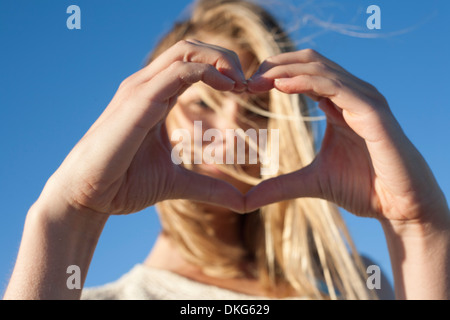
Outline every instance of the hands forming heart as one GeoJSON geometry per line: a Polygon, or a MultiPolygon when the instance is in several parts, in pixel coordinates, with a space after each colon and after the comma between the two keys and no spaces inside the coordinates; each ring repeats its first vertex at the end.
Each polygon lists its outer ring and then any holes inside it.
{"type": "Polygon", "coordinates": [[[329,200],[357,215],[397,221],[427,220],[436,211],[446,205],[446,200],[425,161],[407,138],[392,114],[384,97],[372,86],[355,77],[333,62],[311,50],[286,53],[267,59],[247,82],[236,54],[223,48],[191,40],[177,43],[147,66],[124,80],[107,108],[72,151],[50,180],[64,199],[72,206],[87,208],[103,214],[126,214],[138,211],[165,199],[190,199],[226,207],[236,212],[250,212],[267,204],[300,197],[315,197],[329,200]],[[320,152],[312,163],[298,171],[264,181],[244,195],[227,182],[199,174],[172,163],[167,135],[163,121],[182,93],[192,84],[201,81],[217,90],[224,91],[259,93],[274,89],[290,94],[305,94],[318,101],[327,118],[327,128],[320,152]]]}

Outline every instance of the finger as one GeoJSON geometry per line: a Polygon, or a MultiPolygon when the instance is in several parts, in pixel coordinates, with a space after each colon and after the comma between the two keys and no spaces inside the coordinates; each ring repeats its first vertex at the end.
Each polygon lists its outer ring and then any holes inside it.
{"type": "Polygon", "coordinates": [[[339,88],[339,83],[332,79],[321,76],[302,74],[304,75],[299,75],[292,78],[280,78],[274,80],[274,87],[279,90],[285,93],[291,94],[298,93],[308,93],[318,95],[316,96],[331,98],[336,96],[338,92],[339,88]]]}
{"type": "Polygon", "coordinates": [[[237,54],[231,51],[221,47],[203,43],[195,40],[182,40],[167,50],[147,66],[133,75],[135,83],[144,83],[171,65],[176,61],[200,63],[213,65],[219,71],[236,82],[236,90],[243,91],[246,87],[246,80],[237,54]]]}
{"type": "MultiPolygon", "coordinates": [[[[366,102],[370,99],[375,100],[379,99],[380,94],[372,85],[356,77],[334,62],[326,58],[315,51],[310,49],[306,49],[295,52],[290,52],[271,57],[262,63],[258,70],[248,81],[248,91],[254,93],[264,92],[273,88],[273,80],[276,78],[291,78],[297,75],[307,74],[328,77],[332,79],[339,79],[340,83],[345,83],[351,92],[358,92],[360,96],[366,96],[366,102]]],[[[367,110],[361,110],[364,112],[367,110]]]]}
{"type": "Polygon", "coordinates": [[[146,98],[153,102],[163,102],[168,100],[174,96],[181,94],[180,90],[197,82],[201,81],[217,90],[226,91],[232,90],[235,84],[233,80],[219,72],[216,68],[209,64],[195,63],[176,61],[168,68],[156,76],[147,83],[142,86],[142,91],[146,96],[146,98]]]}
{"type": "Polygon", "coordinates": [[[273,83],[275,79],[286,78],[292,78],[301,75],[305,75],[320,76],[330,78],[338,78],[339,76],[335,71],[325,64],[321,62],[313,62],[309,63],[298,63],[278,65],[271,68],[264,72],[254,76],[248,80],[248,88],[250,92],[264,92],[273,88],[273,83]]]}
{"type": "Polygon", "coordinates": [[[189,86],[196,82],[201,81],[217,90],[226,91],[233,89],[235,82],[221,73],[211,65],[205,64],[176,61],[170,66],[151,79],[147,82],[137,87],[133,93],[133,104],[116,112],[111,118],[113,118],[123,123],[123,130],[128,131],[138,128],[149,130],[165,116],[176,101],[177,97],[183,93],[189,86]]]}
{"type": "MultiPolygon", "coordinates": [[[[115,122],[122,124],[120,132],[128,133],[128,136],[136,138],[135,131],[141,132],[142,137],[164,117],[175,102],[177,97],[183,93],[189,86],[196,82],[201,81],[217,90],[228,91],[234,87],[235,82],[221,73],[211,65],[205,64],[176,61],[172,65],[161,72],[146,83],[135,89],[133,101],[132,105],[127,106],[119,110],[111,116],[110,123],[115,122]]],[[[108,130],[108,126],[106,123],[102,130],[108,130]]],[[[114,131],[110,131],[110,137],[114,136],[114,131]]],[[[126,141],[117,141],[118,144],[126,143],[126,141]]]]}
{"type": "Polygon", "coordinates": [[[333,69],[341,71],[345,71],[341,66],[323,56],[315,50],[309,49],[299,50],[299,51],[283,53],[269,58],[267,59],[261,64],[259,69],[255,72],[254,76],[265,73],[272,68],[281,65],[286,65],[290,64],[303,63],[320,62],[328,66],[333,69]]]}
{"type": "Polygon", "coordinates": [[[282,92],[291,94],[296,93],[300,93],[313,94],[325,98],[329,98],[335,105],[344,110],[345,110],[348,116],[363,115],[369,114],[374,109],[372,105],[373,103],[367,96],[343,83],[342,81],[321,76],[304,75],[300,75],[292,78],[286,78],[276,79],[274,82],[274,87],[282,92]]]}
{"type": "Polygon", "coordinates": [[[189,39],[188,41],[198,45],[207,47],[213,50],[216,50],[221,52],[232,60],[234,68],[230,70],[228,66],[222,67],[220,60],[215,66],[219,71],[231,78],[235,80],[236,83],[233,92],[241,93],[247,90],[247,81],[238,55],[234,51],[218,46],[210,44],[193,39],[189,39]]]}
{"type": "MultiPolygon", "coordinates": [[[[124,80],[121,84],[118,93],[125,91],[133,91],[138,86],[148,82],[154,77],[168,68],[176,61],[183,62],[190,62],[208,64],[212,65],[220,72],[235,82],[234,88],[228,89],[237,92],[244,92],[247,88],[247,83],[237,54],[231,51],[221,47],[207,44],[194,40],[183,40],[172,46],[148,65],[124,80]]],[[[95,127],[102,123],[104,118],[108,117],[116,109],[114,105],[110,105],[96,122],[95,127]]]]}
{"type": "Polygon", "coordinates": [[[239,213],[243,213],[245,209],[244,197],[241,192],[229,183],[224,181],[194,172],[181,167],[177,167],[180,173],[178,176],[181,177],[177,181],[177,185],[173,195],[180,199],[188,199],[196,201],[224,207],[239,213]]]}
{"type": "Polygon", "coordinates": [[[135,154],[141,145],[148,133],[167,113],[176,100],[175,98],[192,83],[199,81],[203,81],[218,90],[229,90],[234,87],[234,82],[219,72],[211,65],[177,62],[156,76],[144,85],[134,89],[132,98],[128,101],[123,102],[121,106],[103,118],[101,122],[88,132],[89,142],[85,153],[89,152],[95,160],[95,170],[102,172],[108,167],[111,171],[107,173],[112,177],[126,170],[133,159],[135,154]]]}
{"type": "Polygon", "coordinates": [[[295,172],[283,175],[273,178],[265,180],[251,189],[245,196],[245,212],[250,212],[267,205],[278,202],[303,197],[311,197],[320,198],[322,195],[319,182],[314,163],[311,164],[295,172]]]}

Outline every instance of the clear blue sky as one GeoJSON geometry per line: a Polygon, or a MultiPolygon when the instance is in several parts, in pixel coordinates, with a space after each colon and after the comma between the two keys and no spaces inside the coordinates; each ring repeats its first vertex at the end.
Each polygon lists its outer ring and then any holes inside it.
{"type": "MultiPolygon", "coordinates": [[[[4,290],[13,267],[27,210],[38,197],[46,181],[110,101],[121,81],[141,67],[146,56],[159,38],[183,12],[190,1],[176,0],[169,1],[117,0],[113,1],[59,0],[24,1],[20,0],[1,0],[0,5],[0,105],[1,115],[0,138],[0,201],[2,205],[0,231],[0,294],[4,290]],[[81,30],[68,30],[66,26],[66,9],[71,3],[81,7],[81,30]]],[[[288,1],[278,0],[265,3],[277,3],[271,10],[291,28],[301,48],[311,47],[340,64],[359,77],[373,84],[385,95],[404,130],[428,162],[448,199],[450,194],[450,124],[450,105],[447,98],[450,86],[449,1],[440,0],[422,1],[288,1]],[[376,3],[381,9],[382,29],[370,31],[366,27],[366,7],[376,3]],[[318,25],[317,21],[332,22],[334,27],[342,24],[345,31],[360,32],[363,36],[352,36],[318,25]]],[[[160,228],[153,207],[136,214],[110,218],[102,235],[86,281],[87,286],[99,285],[116,279],[146,257],[160,228]]],[[[389,258],[382,230],[376,221],[355,217],[343,212],[358,248],[362,253],[371,257],[392,280],[389,258]]]]}

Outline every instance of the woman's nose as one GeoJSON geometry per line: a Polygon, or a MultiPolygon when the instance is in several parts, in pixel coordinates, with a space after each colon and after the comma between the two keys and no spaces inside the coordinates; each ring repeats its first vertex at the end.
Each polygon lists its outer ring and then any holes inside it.
{"type": "Polygon", "coordinates": [[[222,130],[227,129],[231,129],[235,128],[235,123],[239,124],[240,119],[239,118],[240,112],[240,108],[241,108],[237,101],[236,101],[232,99],[225,99],[227,100],[223,101],[222,108],[223,115],[218,118],[217,128],[222,130]]]}

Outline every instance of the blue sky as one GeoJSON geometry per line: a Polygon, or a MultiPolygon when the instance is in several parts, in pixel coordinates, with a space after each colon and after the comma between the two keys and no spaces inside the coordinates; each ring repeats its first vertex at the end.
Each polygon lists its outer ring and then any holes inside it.
{"type": "MultiPolygon", "coordinates": [[[[46,181],[107,105],[122,80],[142,67],[144,59],[160,37],[183,12],[190,1],[99,0],[41,1],[5,0],[0,2],[0,108],[1,112],[0,141],[0,201],[2,205],[0,231],[0,293],[3,293],[14,264],[27,211],[39,195],[46,181]],[[81,9],[81,30],[67,30],[67,6],[77,4],[81,9]]],[[[288,1],[264,1],[287,26],[302,48],[311,47],[344,67],[357,76],[375,85],[385,96],[407,135],[427,160],[447,198],[450,194],[450,124],[450,107],[446,95],[450,86],[450,51],[448,13],[450,9],[450,2],[442,0],[420,1],[288,1]],[[366,25],[366,7],[376,3],[381,9],[381,30],[367,30],[366,25]],[[348,36],[347,31],[358,32],[357,36],[348,36]],[[318,21],[332,23],[328,28],[318,21]]],[[[139,213],[127,216],[112,217],[108,222],[98,244],[86,282],[87,286],[99,285],[116,279],[146,257],[159,230],[159,224],[153,207],[139,213]]],[[[392,281],[389,258],[382,230],[377,222],[366,218],[358,218],[343,212],[358,249],[376,262],[392,281]]]]}

